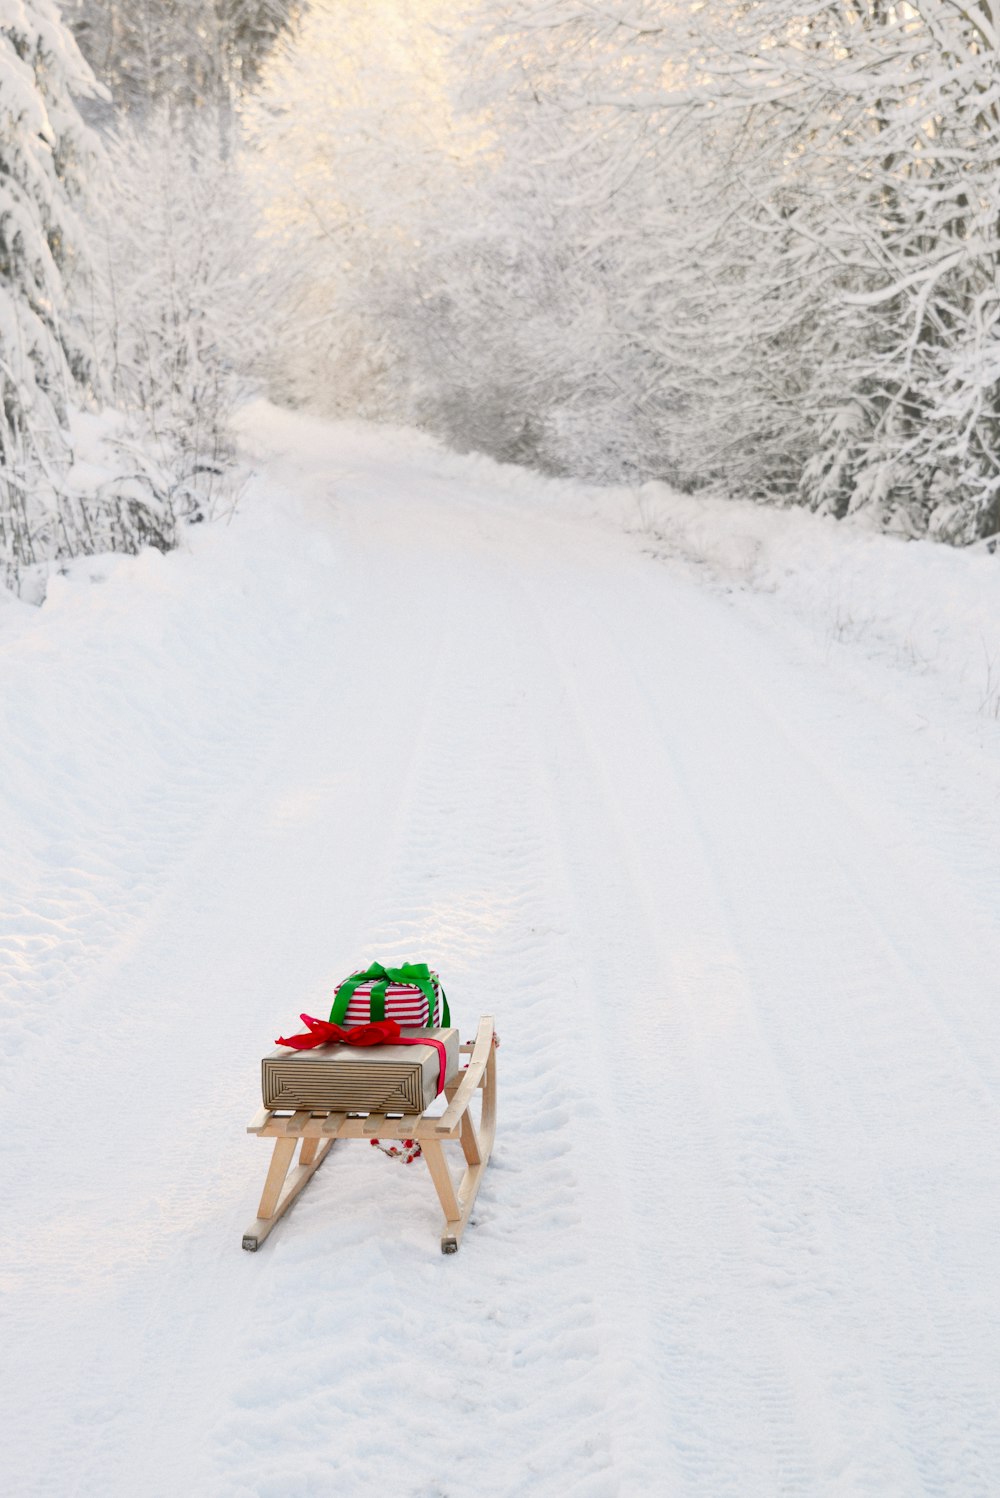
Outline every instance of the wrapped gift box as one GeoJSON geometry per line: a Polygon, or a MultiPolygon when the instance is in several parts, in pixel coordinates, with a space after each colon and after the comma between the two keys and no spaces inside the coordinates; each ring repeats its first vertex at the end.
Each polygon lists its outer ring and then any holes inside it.
{"type": "MultiPolygon", "coordinates": [[[[387,1044],[364,1048],[330,1043],[303,1051],[276,1050],[262,1060],[262,1094],[265,1108],[320,1111],[421,1113],[437,1096],[441,1061],[437,1047],[387,1044]]],[[[443,1043],[446,1049],[446,1082],[457,1074],[459,1063],[459,1031],[454,1028],[408,1028],[402,1033],[409,1037],[428,1036],[443,1043]]]]}
{"type": "MultiPolygon", "coordinates": [[[[435,986],[435,1002],[432,1013],[428,1013],[428,998],[417,985],[389,983],[385,986],[384,1016],[397,1022],[401,1028],[415,1028],[439,1024],[442,1017],[442,1010],[438,976],[435,972],[431,976],[435,986]]],[[[347,1026],[368,1023],[370,1018],[371,992],[376,980],[371,980],[355,989],[349,1001],[342,1023],[347,1026]]]]}

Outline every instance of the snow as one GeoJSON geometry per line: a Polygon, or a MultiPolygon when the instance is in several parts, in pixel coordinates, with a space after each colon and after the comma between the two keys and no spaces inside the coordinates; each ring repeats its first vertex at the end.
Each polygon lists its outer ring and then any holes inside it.
{"type": "Polygon", "coordinates": [[[179,552],[81,561],[51,580],[45,607],[0,609],[0,838],[3,843],[0,1034],[6,1091],[3,1340],[11,1370],[2,1395],[5,1490],[22,1495],[301,1497],[395,1491],[420,1498],[508,1495],[992,1495],[1000,1486],[1000,1167],[996,1145],[1000,1088],[1000,725],[979,701],[978,637],[995,627],[996,559],[891,540],[801,514],[719,506],[658,490],[597,492],[450,454],[415,434],[318,423],[256,405],[243,419],[256,471],[230,523],[191,528],[179,552]],[[370,958],[426,960],[439,970],[464,1033],[495,1011],[502,1040],[498,1146],[459,1255],[438,1252],[439,1209],[425,1171],[341,1144],[258,1255],[240,1253],[240,1234],[255,1212],[268,1150],[242,1131],[256,1104],[259,1058],[302,1009],[320,1013],[335,981],[370,958]]]}
{"type": "Polygon", "coordinates": [[[970,708],[1000,717],[1000,563],[983,548],[957,549],[924,539],[905,545],[860,523],[846,524],[799,510],[781,511],[746,503],[680,496],[659,485],[646,485],[637,498],[642,524],[665,540],[670,551],[704,563],[723,579],[776,594],[830,641],[856,640],[899,664],[945,677],[954,695],[970,708]]]}

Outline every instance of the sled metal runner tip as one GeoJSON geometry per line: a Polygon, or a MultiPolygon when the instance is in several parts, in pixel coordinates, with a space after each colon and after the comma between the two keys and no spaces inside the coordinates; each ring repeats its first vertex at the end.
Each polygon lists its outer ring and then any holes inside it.
{"type": "Polygon", "coordinates": [[[442,1114],[422,1113],[416,1117],[390,1113],[364,1114],[306,1111],[283,1115],[261,1107],[246,1132],[274,1140],[274,1147],[257,1215],[243,1235],[242,1249],[255,1253],[304,1189],[337,1141],[393,1137],[404,1129],[407,1137],[418,1141],[444,1213],[441,1237],[441,1253],[456,1254],[473,1210],[483,1175],[491,1155],[495,1136],[497,1090],[495,1028],[492,1015],[481,1018],[475,1039],[459,1049],[470,1056],[468,1066],[445,1087],[446,1107],[442,1114]],[[456,1184],[443,1147],[448,1140],[460,1142],[465,1164],[464,1174],[456,1184]],[[473,1119],[472,1103],[479,1096],[478,1120],[473,1119]],[[298,1164],[292,1164],[298,1147],[298,1164]]]}

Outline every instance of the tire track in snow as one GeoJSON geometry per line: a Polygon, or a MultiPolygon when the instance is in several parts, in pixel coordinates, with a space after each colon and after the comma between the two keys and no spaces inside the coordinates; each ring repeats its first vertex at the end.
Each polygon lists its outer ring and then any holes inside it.
{"type": "MultiPolygon", "coordinates": [[[[827,935],[844,975],[820,963],[810,985],[836,1013],[843,992],[879,1013],[877,977],[886,986],[886,932],[893,929],[893,911],[873,924],[849,870],[864,850],[862,807],[839,804],[822,784],[809,793],[832,806],[827,833],[847,828],[831,871],[820,867],[806,838],[800,868],[794,862],[795,838],[781,840],[792,861],[780,901],[759,856],[768,840],[760,819],[787,810],[787,778],[796,768],[782,759],[781,735],[762,736],[781,765],[773,792],[767,780],[736,773],[722,712],[749,728],[762,705],[749,702],[739,674],[753,663],[741,660],[729,683],[717,679],[707,715],[700,701],[701,681],[683,682],[664,665],[674,696],[669,719],[650,703],[648,682],[636,677],[632,657],[641,615],[617,603],[598,615],[592,638],[553,634],[553,644],[573,675],[573,656],[587,659],[580,678],[590,680],[606,639],[617,634],[633,648],[603,672],[605,714],[628,726],[618,746],[603,725],[588,737],[608,808],[619,807],[603,867],[627,870],[636,906],[650,884],[670,897],[665,919],[647,907],[646,928],[630,938],[646,968],[677,969],[674,998],[690,993],[687,1019],[655,1053],[662,1088],[679,1087],[678,1148],[684,1148],[699,1107],[686,1078],[669,1073],[669,1048],[692,1058],[711,1117],[712,1148],[695,1139],[695,1157],[704,1175],[723,1184],[709,1216],[725,1222],[727,1249],[712,1280],[732,1288],[734,1326],[756,1309],[749,1359],[735,1343],[725,1349],[718,1425],[733,1427],[724,1405],[735,1398],[766,1412],[764,1441],[749,1418],[725,1467],[718,1430],[706,1416],[714,1395],[707,1372],[696,1384],[704,1437],[692,1469],[693,1486],[707,1482],[713,1492],[748,1492],[747,1452],[755,1452],[751,1470],[765,1472],[786,1491],[817,1491],[828,1483],[850,1492],[880,1492],[916,1489],[932,1449],[941,1481],[968,1482],[996,1467],[996,1420],[953,1437],[939,1415],[936,1440],[922,1439],[921,1424],[930,1409],[907,1409],[893,1385],[891,1364],[868,1355],[866,1315],[886,1323],[881,1302],[890,1286],[868,1276],[867,1305],[857,1309],[858,1246],[871,1204],[842,1166],[837,1133],[789,1085],[805,1059],[807,1075],[815,1065],[815,1048],[801,1029],[803,993],[797,976],[776,1011],[760,978],[761,936],[746,928],[758,914],[765,925],[763,955],[771,959],[787,935],[785,912],[819,883],[814,906],[833,905],[809,931],[827,935]],[[642,818],[627,789],[643,775],[621,751],[626,740],[652,738],[665,746],[654,787],[675,857],[688,865],[690,889],[636,845],[642,818]],[[868,922],[877,937],[852,964],[849,949],[868,922]],[[783,1048],[774,1021],[779,1016],[800,1026],[783,1048]],[[833,1439],[803,1448],[804,1432],[822,1433],[833,1423],[833,1439]],[[710,1028],[694,1006],[706,1002],[717,1018],[710,1028]],[[616,679],[632,677],[633,688],[615,692],[616,679]],[[812,1340],[812,1366],[804,1366],[803,1350],[812,1340]],[[656,726],[653,736],[642,733],[643,716],[656,726]],[[718,793],[735,776],[736,794],[718,793]],[[748,889],[745,870],[761,870],[748,889]],[[753,833],[740,836],[741,816],[753,833]]],[[[891,1017],[883,1002],[882,1034],[859,1053],[866,1082],[897,1071],[916,1091],[935,1096],[964,1081],[953,1045],[918,1023],[905,1044],[905,1013],[891,1017]]],[[[989,1363],[987,1340],[964,1336],[950,1369],[956,1412],[980,1404],[989,1363]]],[[[956,1310],[955,1281],[940,1283],[933,1264],[917,1257],[913,1301],[925,1293],[943,1306],[933,1334],[944,1355],[956,1310]]],[[[832,1074],[850,1083],[852,1055],[839,1035],[832,1074]]],[[[643,1204],[652,1220],[666,1220],[668,1195],[648,1200],[643,1204]]],[[[669,637],[650,638],[652,661],[669,663],[669,637]]],[[[868,1122],[881,1146],[894,1103],[868,1122]]],[[[580,700],[576,716],[580,740],[586,744],[592,715],[580,700]]],[[[688,1245],[712,1239],[703,1224],[689,1219],[688,1245]]],[[[734,643],[709,619],[722,661],[734,643]]],[[[676,1391],[664,1401],[665,1419],[676,1428],[676,1391]]],[[[912,1152],[912,1110],[897,1132],[912,1152]]],[[[663,1298],[651,1272],[644,1292],[652,1305],[663,1298]]],[[[700,610],[689,603],[676,622],[692,627],[700,610]]],[[[869,1190],[881,1190],[885,1171],[871,1171],[869,1190]]],[[[710,652],[699,638],[692,655],[700,665],[710,652]]],[[[617,913],[624,932],[631,913],[624,902],[617,913]]],[[[697,1335],[703,1359],[706,1341],[703,1317],[697,1335]]],[[[631,999],[642,1015],[642,984],[631,999]]],[[[906,1362],[905,1350],[893,1349],[895,1363],[906,1362]]]]}
{"type": "MultiPolygon", "coordinates": [[[[983,892],[965,903],[961,865],[996,877],[996,860],[977,832],[931,803],[936,765],[868,704],[856,705],[715,599],[634,554],[632,542],[443,489],[433,453],[425,465],[373,466],[341,504],[337,626],[318,575],[290,580],[306,621],[291,713],[257,779],[244,782],[109,965],[88,988],[86,1017],[112,1023],[112,1047],[87,1054],[103,1086],[130,1084],[144,1127],[106,1152],[80,1076],[66,1106],[77,1137],[41,1141],[50,1176],[38,1197],[36,1317],[20,1338],[24,1410],[6,1457],[33,1492],[307,1498],[393,1486],[418,1498],[583,1494],[585,1498],[994,1493],[1000,1466],[996,1401],[996,1148],[984,1102],[997,1071],[996,1019],[986,988],[999,937],[983,892]],[[437,1200],[421,1166],[408,1171],[357,1145],[339,1147],[259,1256],[235,1246],[259,1192],[267,1149],[242,1137],[263,1037],[303,1007],[316,1010],[348,961],[381,954],[426,957],[442,968],[464,1029],[493,1008],[502,1033],[499,1141],[461,1254],[439,1256],[437,1200]],[[631,1034],[626,1044],[609,1022],[608,995],[620,995],[631,1034]],[[562,1036],[570,1012],[577,1032],[570,1064],[562,1036]]],[[[324,509],[327,436],[299,462],[324,509]]]]}
{"type": "MultiPolygon", "coordinates": [[[[179,862],[197,851],[207,827],[240,792],[281,727],[299,685],[304,643],[265,523],[241,552],[226,551],[225,533],[206,527],[193,556],[178,552],[166,560],[156,552],[129,559],[87,561],[86,567],[109,567],[114,575],[99,587],[53,581],[52,602],[18,634],[0,640],[5,685],[0,710],[4,773],[0,789],[0,844],[6,852],[0,876],[0,1063],[16,1088],[46,1042],[50,1011],[57,1006],[71,1014],[98,994],[114,948],[126,956],[146,913],[169,884],[179,862]],[[189,587],[192,570],[202,579],[202,595],[189,587]],[[248,601],[250,580],[261,598],[248,601]]],[[[301,582],[314,589],[322,604],[333,548],[318,536],[308,557],[297,557],[301,582]]]]}
{"type": "MultiPolygon", "coordinates": [[[[961,1487],[986,1492],[999,1455],[997,1419],[964,1421],[962,1411],[983,1402],[990,1332],[961,1326],[962,1280],[990,1273],[980,1223],[973,1219],[963,1234],[956,1215],[980,1194],[968,1144],[979,1132],[996,1137],[997,1012],[987,1013],[1000,946],[949,867],[947,851],[956,834],[953,821],[923,776],[894,794],[888,783],[873,801],[867,781],[847,776],[840,753],[818,762],[801,725],[805,714],[793,713],[790,721],[775,719],[775,734],[788,739],[811,782],[819,783],[810,800],[829,810],[821,844],[831,852],[814,899],[822,901],[829,926],[827,961],[837,974],[839,1055],[842,1095],[852,1059],[864,1085],[851,1088],[849,1116],[857,1120],[857,1132],[847,1146],[852,1157],[864,1151],[872,1162],[869,1199],[855,1199],[852,1215],[841,1214],[841,1256],[852,1265],[852,1284],[866,1284],[872,1307],[869,1336],[876,1343],[889,1401],[902,1413],[902,1444],[913,1453],[928,1491],[961,1487]],[[877,1221],[885,1225],[887,1242],[898,1246],[890,1302],[910,1309],[914,1368],[921,1369],[920,1344],[937,1348],[932,1377],[913,1379],[897,1325],[886,1325],[878,1303],[885,1290],[871,1283],[871,1265],[857,1259],[859,1242],[875,1249],[877,1221]],[[978,1055],[968,1048],[970,1000],[979,1038],[978,1055]],[[939,849],[933,879],[927,879],[929,849],[939,849]],[[865,1218],[875,1219],[867,1234],[858,1231],[865,1218]],[[940,1233],[942,1209],[952,1226],[940,1233]],[[905,1369],[906,1397],[896,1386],[905,1369]]],[[[795,1075],[793,1049],[787,1074],[795,1075]]]]}
{"type": "MultiPolygon", "coordinates": [[[[435,1251],[440,1212],[423,1170],[405,1175],[383,1159],[351,1160],[351,1185],[378,1194],[379,1228],[368,1242],[402,1233],[408,1258],[419,1236],[422,1265],[415,1271],[444,1326],[439,1333],[424,1311],[411,1313],[426,1351],[409,1350],[410,1377],[416,1389],[444,1381],[454,1395],[437,1406],[425,1396],[396,1411],[400,1445],[412,1454],[398,1473],[388,1450],[354,1453],[340,1465],[331,1457],[337,1420],[357,1413],[353,1369],[364,1362],[366,1395],[376,1406],[393,1397],[399,1359],[387,1316],[384,1334],[368,1320],[339,1334],[313,1414],[315,1436],[348,1492],[389,1480],[421,1494],[462,1492],[462,1483],[434,1477],[440,1450],[448,1450],[457,1473],[475,1466],[477,1493],[573,1491],[608,1495],[626,1491],[635,1460],[616,1451],[605,1406],[613,1392],[601,1367],[608,1331],[591,1292],[580,1290],[596,1277],[587,1259],[585,1214],[572,1135],[584,1103],[558,1038],[566,1014],[553,991],[556,974],[567,969],[548,849],[554,842],[544,791],[533,767],[542,749],[519,684],[530,642],[511,640],[500,619],[478,621],[472,641],[462,638],[471,603],[467,584],[450,597],[447,575],[437,592],[440,607],[449,606],[451,644],[439,685],[430,677],[425,690],[439,705],[428,740],[409,748],[419,772],[405,802],[409,820],[400,830],[362,952],[427,957],[450,975],[453,1005],[469,1030],[479,1012],[494,1009],[509,1037],[501,1055],[501,1133],[460,1259],[442,1262],[435,1251]],[[495,1407],[492,1390],[513,1376],[521,1392],[513,1408],[495,1407]],[[481,654],[496,639],[507,640],[499,658],[486,664],[481,654]]],[[[255,1492],[270,1492],[264,1448],[273,1434],[253,1403],[245,1419],[237,1412],[223,1425],[220,1466],[226,1467],[233,1443],[249,1446],[255,1492]]],[[[284,1450],[274,1464],[273,1488],[296,1478],[301,1459],[284,1450]]],[[[385,619],[387,656],[408,657],[401,634],[385,619]]],[[[328,1165],[312,1190],[315,1211],[334,1179],[328,1165]]],[[[353,1230],[337,1216],[332,1228],[354,1250],[353,1230]]],[[[343,1268],[356,1286],[364,1270],[353,1260],[343,1268]]],[[[640,1458],[638,1489],[652,1481],[640,1458]]]]}
{"type": "MultiPolygon", "coordinates": [[[[877,840],[864,836],[871,812],[855,797],[839,797],[808,768],[809,793],[795,797],[795,766],[789,760],[783,786],[792,803],[824,808],[822,818],[812,813],[808,848],[781,861],[782,890],[740,892],[740,916],[758,993],[776,995],[768,1025],[788,1086],[793,1087],[817,1173],[827,1184],[827,1220],[834,1222],[831,1249],[849,1271],[835,1306],[841,1343],[859,1347],[882,1384],[874,1389],[856,1381],[851,1401],[842,1380],[836,1396],[845,1402],[844,1429],[863,1450],[858,1432],[871,1429],[870,1447],[890,1451],[888,1472],[868,1474],[866,1485],[877,1491],[924,1453],[952,1485],[973,1481],[965,1438],[957,1463],[948,1454],[955,1444],[949,1416],[898,1394],[894,1383],[909,1354],[899,1337],[919,1339],[925,1318],[937,1323],[933,1336],[942,1359],[954,1340],[951,1324],[958,1310],[955,1283],[942,1283],[938,1268],[918,1247],[930,1221],[909,1183],[901,1196],[897,1178],[902,1165],[912,1182],[915,1151],[935,1149],[926,1114],[939,1111],[938,1099],[950,1099],[936,1127],[956,1127],[967,1140],[980,1130],[983,1121],[959,1105],[965,1093],[979,1114],[985,1102],[981,1080],[924,1000],[931,951],[905,962],[896,935],[909,919],[899,890],[904,871],[866,878],[874,848],[880,858],[888,829],[884,812],[877,840]],[[769,908],[795,910],[808,941],[788,943],[781,974],[753,942],[753,922],[769,908]],[[800,1078],[813,1074],[819,1036],[833,1062],[823,1066],[825,1086],[817,1095],[839,1105],[824,1118],[808,1101],[800,1078]],[[794,991],[795,947],[800,946],[804,993],[794,991]],[[855,1180],[859,1156],[865,1157],[866,1186],[855,1180]],[[870,1346],[881,1338],[886,1344],[874,1358],[870,1346]],[[879,1245],[879,1223],[886,1229],[886,1246],[879,1245]],[[896,1272],[886,1275],[886,1249],[896,1272]],[[806,1008],[802,1001],[811,989],[814,1001],[806,1008]]],[[[984,1378],[983,1348],[970,1360],[976,1338],[967,1336],[946,1377],[961,1410],[975,1391],[961,1383],[984,1378]]],[[[748,826],[744,837],[738,821],[731,836],[730,872],[760,844],[761,829],[748,826]]],[[[987,1468],[995,1458],[995,1424],[970,1434],[987,1468]]],[[[854,1456],[849,1481],[860,1487],[865,1472],[854,1456]]],[[[939,1207],[946,1197],[941,1180],[934,1189],[939,1207]]],[[[916,1471],[903,1490],[924,1480],[916,1471]]],[[[776,720],[774,742],[782,742],[781,723],[776,720]]],[[[727,870],[719,868],[720,888],[727,882],[727,870]]]]}
{"type": "MultiPolygon", "coordinates": [[[[606,953],[589,946],[590,1010],[599,1017],[603,992],[619,994],[627,1007],[630,1044],[613,1046],[622,1059],[609,1079],[622,1118],[653,1116],[659,1127],[651,1139],[642,1128],[625,1156],[632,1189],[621,1224],[622,1238],[642,1248],[632,1254],[626,1297],[646,1311],[647,1376],[654,1395],[653,1416],[672,1450],[681,1476],[669,1492],[747,1493],[758,1470],[780,1491],[804,1490],[811,1467],[789,1372],[768,1342],[715,1339],[704,1321],[730,1271],[723,1253],[711,1268],[719,1224],[725,1224],[741,1264],[748,1248],[745,1231],[733,1215],[726,1178],[728,1151],[721,1134],[711,1054],[700,1055],[696,1026],[684,997],[685,990],[714,992],[717,1004],[729,990],[729,1025],[742,1001],[743,974],[726,932],[717,923],[701,840],[669,755],[669,737],[643,732],[642,699],[628,663],[607,650],[606,621],[596,604],[587,633],[562,631],[558,609],[549,613],[550,678],[567,694],[562,712],[572,725],[563,742],[580,746],[576,764],[563,766],[565,785],[599,787],[589,804],[585,836],[593,862],[607,878],[594,885],[578,855],[575,922],[582,935],[593,929],[593,901],[602,906],[606,953]],[[658,814],[668,813],[670,855],[651,860],[641,844],[647,823],[637,805],[623,805],[622,788],[656,788],[658,814]],[[677,1285],[670,1316],[663,1316],[664,1286],[677,1285]],[[635,745],[653,756],[652,767],[630,753],[635,745]],[[671,936],[684,955],[679,964],[671,950],[671,936]],[[666,920],[656,905],[657,894],[666,901],[666,920]],[[741,1416],[740,1399],[753,1411],[741,1416]]],[[[739,1037],[744,1066],[750,1065],[760,1039],[748,1030],[739,1037]]],[[[615,606],[629,608],[624,588],[611,596],[615,606]]],[[[572,804],[563,804],[564,830],[572,824],[572,804]]]]}

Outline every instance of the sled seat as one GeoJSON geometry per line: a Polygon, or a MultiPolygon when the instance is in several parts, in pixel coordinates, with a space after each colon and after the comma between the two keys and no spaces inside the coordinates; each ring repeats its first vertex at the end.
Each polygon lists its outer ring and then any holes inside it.
{"type": "Polygon", "coordinates": [[[303,1190],[337,1141],[405,1136],[419,1142],[444,1213],[441,1241],[442,1253],[457,1252],[492,1151],[496,1124],[496,1036],[493,1016],[482,1017],[474,1042],[460,1044],[460,1053],[469,1055],[469,1063],[445,1087],[446,1107],[442,1113],[364,1112],[259,1109],[246,1132],[275,1141],[257,1217],[243,1235],[242,1248],[255,1252],[303,1190]],[[461,1143],[466,1169],[456,1185],[442,1145],[451,1139],[461,1143]],[[299,1151],[298,1165],[292,1165],[296,1147],[299,1151]],[[476,1119],[471,1105],[479,1098],[476,1119]]]}

